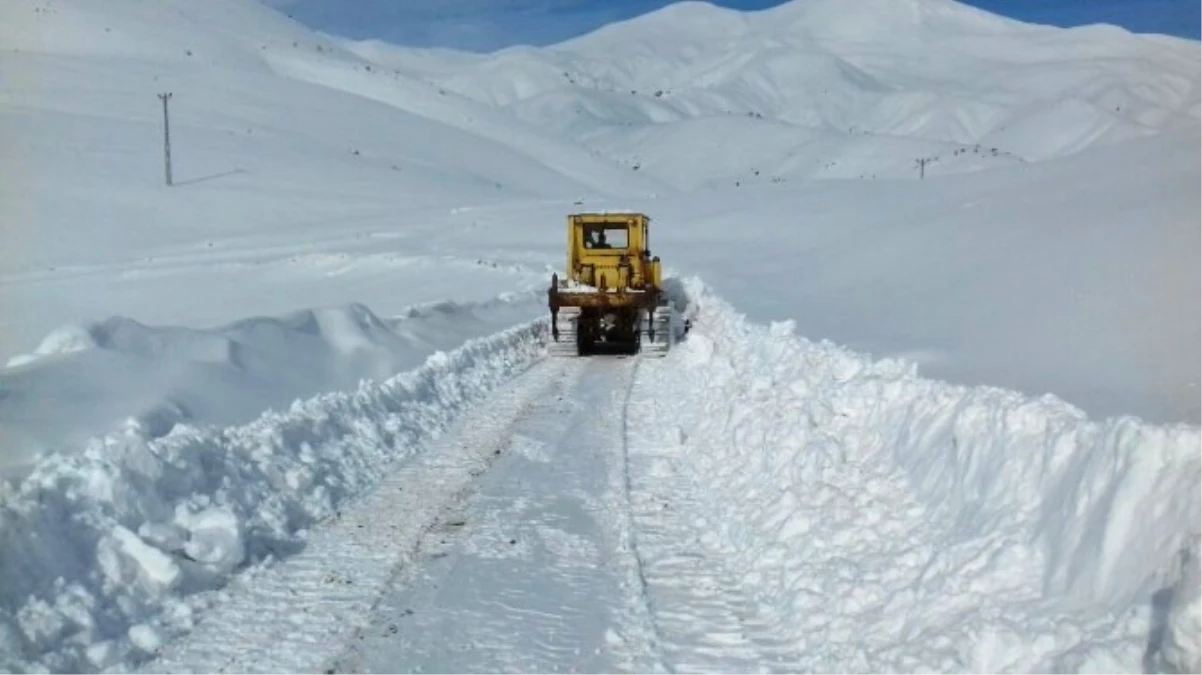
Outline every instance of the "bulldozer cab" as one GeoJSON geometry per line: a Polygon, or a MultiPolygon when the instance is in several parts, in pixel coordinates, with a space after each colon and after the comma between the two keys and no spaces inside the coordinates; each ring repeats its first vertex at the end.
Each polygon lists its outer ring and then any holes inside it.
{"type": "Polygon", "coordinates": [[[615,289],[640,289],[652,281],[645,272],[650,256],[647,245],[648,218],[642,214],[579,214],[569,217],[568,240],[568,279],[572,282],[592,287],[615,289]]]}

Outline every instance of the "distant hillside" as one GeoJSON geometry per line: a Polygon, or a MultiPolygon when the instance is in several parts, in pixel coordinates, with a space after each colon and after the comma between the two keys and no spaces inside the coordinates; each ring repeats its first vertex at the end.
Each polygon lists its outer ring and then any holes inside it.
{"type": "Polygon", "coordinates": [[[808,178],[917,177],[917,159],[926,158],[928,173],[962,172],[1067,155],[1091,147],[1199,123],[1199,62],[1197,42],[1133,34],[1107,25],[1068,29],[1023,24],[948,0],[799,0],[768,10],[744,13],[700,2],[683,2],[548,48],[519,47],[484,56],[399,48],[376,42],[349,43],[348,47],[362,56],[511,113],[525,122],[558,132],[624,164],[681,187],[808,178]]]}

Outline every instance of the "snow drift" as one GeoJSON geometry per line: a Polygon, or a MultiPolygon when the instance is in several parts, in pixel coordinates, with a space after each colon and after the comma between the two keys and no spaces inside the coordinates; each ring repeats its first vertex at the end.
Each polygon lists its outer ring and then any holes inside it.
{"type": "Polygon", "coordinates": [[[361,304],[315,308],[277,317],[254,317],[212,330],[149,326],[124,316],[61,327],[47,336],[32,354],[15,356],[0,374],[0,476],[20,476],[44,453],[79,451],[90,438],[134,427],[151,439],[168,433],[177,423],[198,426],[227,426],[248,423],[266,409],[286,407],[293,401],[326,392],[352,390],[363,380],[382,380],[419,365],[431,354],[540,316],[545,311],[533,293],[509,293],[488,301],[467,303],[447,302],[409,308],[395,318],[381,318],[361,304]]]}
{"type": "Polygon", "coordinates": [[[419,367],[379,383],[366,382],[350,392],[325,394],[297,402],[282,412],[269,411],[245,426],[201,429],[180,424],[159,439],[136,427],[89,443],[81,453],[48,456],[19,484],[0,483],[0,615],[0,669],[94,670],[138,660],[155,651],[169,635],[190,629],[194,614],[212,599],[202,592],[221,588],[235,570],[270,561],[303,547],[308,529],[375,484],[388,467],[415,453],[462,409],[525,368],[542,349],[546,325],[540,320],[469,342],[451,352],[435,352],[419,367]]]}
{"type": "Polygon", "coordinates": [[[630,428],[666,428],[658,441],[673,470],[687,476],[711,507],[696,520],[711,533],[702,544],[729,552],[747,584],[778,612],[819,671],[944,669],[989,671],[1138,670],[1147,667],[1197,668],[1199,604],[1198,574],[1200,435],[1196,425],[1153,426],[1125,416],[1091,422],[1082,412],[1051,396],[1034,398],[995,388],[957,386],[921,378],[905,360],[873,360],[826,342],[814,343],[795,335],[791,321],[765,327],[750,324],[696,279],[684,285],[695,327],[684,343],[662,362],[645,364],[635,394],[652,403],[650,410],[631,409],[630,428]]]}

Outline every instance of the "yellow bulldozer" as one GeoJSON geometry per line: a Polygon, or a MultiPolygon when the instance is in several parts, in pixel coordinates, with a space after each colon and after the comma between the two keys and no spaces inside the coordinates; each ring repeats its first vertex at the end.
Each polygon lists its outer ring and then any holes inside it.
{"type": "Polygon", "coordinates": [[[577,213],[567,217],[567,265],[565,278],[553,273],[548,295],[552,330],[551,354],[558,356],[585,356],[597,354],[643,354],[660,357],[667,353],[674,337],[674,315],[662,286],[660,258],[651,256],[648,246],[649,217],[641,213],[577,213]]]}

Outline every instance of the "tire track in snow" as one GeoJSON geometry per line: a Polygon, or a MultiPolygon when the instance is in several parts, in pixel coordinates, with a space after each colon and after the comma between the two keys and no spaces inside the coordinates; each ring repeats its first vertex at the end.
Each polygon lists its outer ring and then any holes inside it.
{"type": "Polygon", "coordinates": [[[219,601],[184,639],[168,644],[156,660],[144,665],[143,672],[308,672],[333,659],[356,629],[367,624],[366,618],[390,579],[418,562],[423,536],[472,491],[474,482],[506,448],[512,425],[577,367],[570,362],[543,361],[464,414],[445,435],[394,472],[360,501],[345,508],[339,517],[316,530],[303,552],[273,567],[245,575],[219,595],[219,601]]]}
{"type": "Polygon", "coordinates": [[[624,403],[633,373],[633,361],[592,359],[571,361],[583,368],[577,381],[565,383],[515,425],[503,463],[491,471],[455,518],[461,525],[454,534],[430,531],[423,544],[424,559],[395,580],[369,622],[334,665],[337,672],[545,672],[558,671],[643,672],[664,670],[633,550],[621,455],[624,403]]]}
{"type": "Polygon", "coordinates": [[[654,395],[640,387],[635,377],[625,403],[624,460],[632,527],[636,533],[640,572],[662,650],[672,670],[686,672],[798,672],[800,660],[794,652],[794,641],[785,633],[777,614],[748,595],[740,579],[707,547],[707,522],[693,514],[705,512],[698,494],[673,468],[673,458],[681,446],[671,438],[678,428],[655,416],[654,395]]]}

